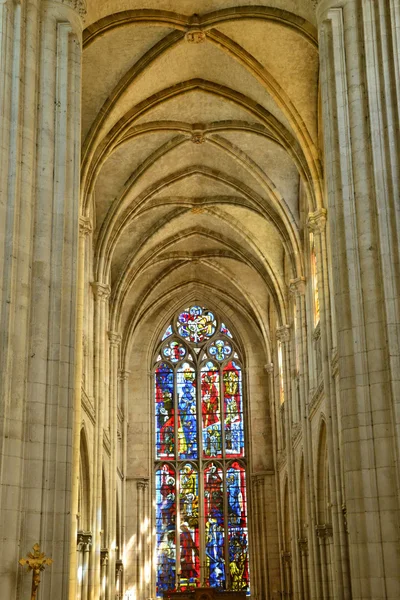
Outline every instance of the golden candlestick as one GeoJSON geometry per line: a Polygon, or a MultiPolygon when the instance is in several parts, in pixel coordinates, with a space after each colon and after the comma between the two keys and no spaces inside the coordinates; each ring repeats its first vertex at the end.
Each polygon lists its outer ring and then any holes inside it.
{"type": "Polygon", "coordinates": [[[22,566],[27,566],[29,571],[33,571],[32,585],[31,600],[36,600],[37,596],[37,592],[40,582],[40,574],[45,568],[53,563],[53,559],[46,557],[45,553],[41,553],[39,544],[35,544],[33,547],[33,553],[29,552],[27,557],[19,559],[19,564],[22,566]]]}

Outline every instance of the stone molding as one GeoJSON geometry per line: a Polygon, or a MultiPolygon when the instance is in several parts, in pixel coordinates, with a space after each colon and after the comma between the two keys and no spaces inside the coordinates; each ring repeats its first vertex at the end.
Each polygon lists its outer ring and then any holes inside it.
{"type": "Polygon", "coordinates": [[[122,335],[117,332],[109,331],[108,332],[108,336],[110,344],[110,346],[114,347],[118,347],[121,343],[122,339],[122,335]]]}
{"type": "Polygon", "coordinates": [[[327,539],[333,537],[333,532],[332,525],[330,524],[324,523],[326,524],[317,524],[315,527],[316,534],[318,538],[323,539],[327,539]]]}
{"type": "Polygon", "coordinates": [[[310,417],[321,401],[323,396],[324,388],[324,383],[323,379],[321,379],[317,387],[314,391],[309,402],[309,415],[310,417]]]}
{"type": "Polygon", "coordinates": [[[90,549],[92,545],[92,533],[90,532],[86,532],[82,530],[77,532],[77,551],[80,552],[88,552],[90,549]]]}
{"type": "Polygon", "coordinates": [[[87,415],[93,424],[95,424],[96,420],[96,413],[94,405],[92,401],[88,395],[87,394],[84,388],[81,388],[81,404],[84,411],[87,415]]]}
{"type": "Polygon", "coordinates": [[[142,479],[137,480],[136,485],[138,490],[146,490],[149,486],[149,480],[144,478],[142,479]]]}
{"type": "Polygon", "coordinates": [[[86,15],[87,11],[87,5],[86,0],[51,0],[70,7],[76,11],[79,15],[83,17],[86,15]]]}
{"type": "Polygon", "coordinates": [[[321,332],[320,323],[319,321],[315,328],[312,335],[314,340],[317,341],[321,339],[321,332]]]}
{"type": "Polygon", "coordinates": [[[128,379],[131,372],[128,370],[123,369],[119,369],[118,374],[119,379],[122,381],[124,381],[128,379]]]}
{"type": "Polygon", "coordinates": [[[308,539],[306,538],[300,538],[296,541],[298,541],[298,545],[302,556],[308,556],[308,539]]]}
{"type": "Polygon", "coordinates": [[[199,130],[195,130],[196,131],[193,131],[190,140],[191,138],[192,143],[199,145],[205,143],[206,139],[204,132],[205,131],[199,130]]]}
{"type": "Polygon", "coordinates": [[[321,233],[325,230],[327,219],[327,211],[324,207],[314,212],[308,214],[307,225],[311,232],[316,233],[321,233]]]}
{"type": "Polygon", "coordinates": [[[281,450],[283,451],[278,451],[277,462],[277,470],[278,468],[279,472],[286,463],[287,459],[286,450],[281,450]]]}
{"type": "Polygon", "coordinates": [[[92,222],[90,218],[82,216],[80,216],[79,219],[79,233],[82,237],[86,237],[88,235],[92,233],[93,229],[92,222]]]}
{"type": "Polygon", "coordinates": [[[305,296],[306,290],[306,278],[302,276],[297,278],[289,280],[289,289],[292,294],[296,296],[305,296]]]}
{"type": "Polygon", "coordinates": [[[111,291],[110,285],[99,282],[91,282],[91,284],[94,296],[96,300],[105,302],[109,298],[111,291]]]}
{"type": "Polygon", "coordinates": [[[108,565],[109,557],[109,550],[106,548],[102,548],[101,551],[101,565],[102,567],[106,567],[108,565]]]}
{"type": "Polygon", "coordinates": [[[332,353],[331,364],[332,375],[337,375],[337,374],[339,370],[339,359],[337,349],[336,347],[332,353]]]}
{"type": "Polygon", "coordinates": [[[281,554],[282,559],[284,563],[291,564],[292,559],[292,555],[290,551],[282,551],[281,554]]]}
{"type": "Polygon", "coordinates": [[[298,422],[292,424],[292,428],[291,432],[292,436],[292,446],[296,445],[299,441],[302,433],[302,426],[300,422],[298,422]]]}
{"type": "Polygon", "coordinates": [[[276,339],[282,343],[288,342],[290,339],[290,326],[286,325],[277,328],[276,331],[276,339]]]}
{"type": "Polygon", "coordinates": [[[199,28],[197,28],[188,31],[185,36],[186,41],[189,43],[197,44],[202,43],[206,40],[206,32],[199,28]]]}
{"type": "Polygon", "coordinates": [[[109,456],[111,456],[111,444],[109,431],[105,429],[103,429],[103,447],[109,456]]]}

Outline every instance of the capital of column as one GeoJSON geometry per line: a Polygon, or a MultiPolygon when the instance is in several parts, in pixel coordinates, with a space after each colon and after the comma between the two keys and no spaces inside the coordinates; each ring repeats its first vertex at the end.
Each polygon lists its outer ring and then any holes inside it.
{"type": "Polygon", "coordinates": [[[315,526],[316,533],[318,538],[325,539],[331,537],[332,537],[333,533],[332,525],[324,523],[326,524],[320,524],[315,526]]]}
{"type": "Polygon", "coordinates": [[[310,230],[314,233],[322,233],[325,229],[327,218],[327,211],[324,207],[314,212],[308,214],[307,225],[310,230]]]}
{"type": "Polygon", "coordinates": [[[306,538],[299,538],[298,541],[299,548],[301,553],[303,556],[307,556],[308,554],[308,539],[306,538]]]}
{"type": "Polygon", "coordinates": [[[91,220],[87,217],[83,216],[79,216],[79,232],[80,236],[85,237],[91,233],[92,233],[93,229],[91,220]]]}
{"type": "Polygon", "coordinates": [[[306,291],[306,281],[305,277],[300,277],[296,278],[289,281],[289,289],[292,294],[296,296],[304,296],[306,291]]]}
{"type": "Polygon", "coordinates": [[[110,344],[113,347],[118,347],[120,344],[122,340],[122,336],[118,332],[108,331],[108,336],[110,344]]]}
{"type": "Polygon", "coordinates": [[[92,544],[92,533],[90,532],[79,531],[77,535],[77,550],[80,552],[85,552],[89,551],[92,544]]]}
{"type": "Polygon", "coordinates": [[[148,488],[149,484],[149,480],[147,479],[141,479],[139,480],[138,480],[136,485],[138,490],[144,490],[148,488]]]}
{"type": "Polygon", "coordinates": [[[118,374],[119,379],[122,381],[129,379],[130,371],[123,369],[119,369],[118,374]]]}
{"type": "Polygon", "coordinates": [[[101,551],[101,565],[102,567],[106,567],[108,563],[109,557],[109,553],[108,548],[102,548],[101,551]]]}
{"type": "Polygon", "coordinates": [[[288,325],[284,325],[276,329],[276,336],[277,340],[283,343],[288,342],[290,338],[290,328],[288,325]]]}
{"type": "Polygon", "coordinates": [[[104,301],[104,302],[108,299],[111,292],[111,290],[110,285],[99,282],[92,282],[91,284],[95,299],[99,301],[104,301]]]}
{"type": "Polygon", "coordinates": [[[82,17],[86,16],[87,11],[87,7],[86,0],[51,0],[54,2],[58,3],[63,4],[70,7],[74,10],[82,17]]]}
{"type": "Polygon", "coordinates": [[[264,369],[267,373],[272,374],[274,370],[274,365],[272,362],[264,365],[264,369]]]}

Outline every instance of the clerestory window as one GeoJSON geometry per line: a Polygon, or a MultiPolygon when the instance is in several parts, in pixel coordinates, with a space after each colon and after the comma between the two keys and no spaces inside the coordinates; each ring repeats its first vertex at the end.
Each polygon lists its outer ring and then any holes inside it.
{"type": "Polygon", "coordinates": [[[157,566],[156,577],[157,597],[171,590],[186,590],[199,586],[249,592],[249,573],[246,474],[245,430],[244,423],[242,363],[239,350],[228,328],[207,307],[191,306],[180,313],[167,328],[159,344],[154,369],[155,411],[155,469],[157,566]]]}

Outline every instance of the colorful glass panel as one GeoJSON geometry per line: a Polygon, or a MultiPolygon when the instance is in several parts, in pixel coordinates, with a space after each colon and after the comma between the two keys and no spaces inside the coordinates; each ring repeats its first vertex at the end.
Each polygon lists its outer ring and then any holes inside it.
{"type": "Polygon", "coordinates": [[[244,435],[243,412],[242,385],[242,370],[238,363],[230,361],[223,370],[224,417],[225,435],[225,450],[227,456],[236,457],[244,457],[244,435]]]}
{"type": "Polygon", "coordinates": [[[186,463],[180,470],[180,588],[182,591],[200,584],[199,531],[199,502],[198,475],[197,471],[192,464],[186,463]]]}
{"type": "Polygon", "coordinates": [[[173,332],[172,325],[169,325],[164,334],[162,338],[162,342],[163,341],[172,335],[173,332]]]}
{"type": "Polygon", "coordinates": [[[223,484],[223,471],[218,465],[212,463],[204,470],[204,504],[205,526],[205,576],[204,585],[217,588],[224,589],[226,577],[225,569],[224,548],[225,533],[224,530],[224,507],[223,484]]]}
{"type": "Polygon", "coordinates": [[[222,456],[221,422],[220,413],[220,379],[219,368],[213,362],[208,361],[201,371],[201,385],[202,429],[203,453],[204,458],[217,458],[222,456]]]}
{"type": "Polygon", "coordinates": [[[247,518],[246,477],[244,469],[236,460],[227,471],[228,524],[229,569],[230,573],[230,586],[233,591],[249,591],[249,586],[248,535],[247,518]]]}
{"type": "Polygon", "coordinates": [[[156,525],[157,557],[156,580],[157,596],[161,596],[163,592],[175,589],[176,553],[176,482],[175,473],[171,465],[165,464],[156,470],[156,525]]]}
{"type": "Polygon", "coordinates": [[[213,335],[216,329],[216,320],[214,314],[207,309],[199,306],[192,306],[191,308],[187,309],[179,315],[177,325],[179,334],[185,339],[193,343],[200,343],[213,335]]]}
{"type": "Polygon", "coordinates": [[[183,359],[186,354],[186,350],[184,345],[180,342],[176,341],[171,341],[163,347],[163,353],[164,357],[170,360],[175,363],[183,359]]]}
{"type": "Polygon", "coordinates": [[[225,334],[226,335],[231,338],[233,338],[233,337],[230,331],[223,322],[222,324],[221,322],[221,327],[220,329],[221,333],[225,334]]]}
{"type": "Polygon", "coordinates": [[[162,459],[174,457],[175,446],[174,407],[173,401],[174,387],[174,375],[172,367],[165,363],[159,363],[156,367],[155,372],[156,428],[156,457],[162,459]]]}
{"type": "Polygon", "coordinates": [[[219,361],[222,361],[229,357],[232,352],[232,348],[228,343],[223,340],[217,340],[211,344],[209,348],[209,352],[212,357],[219,361]]]}
{"type": "Polygon", "coordinates": [[[156,586],[158,599],[172,590],[186,591],[202,585],[222,590],[245,591],[249,594],[248,526],[247,521],[245,468],[238,459],[244,458],[244,427],[242,385],[242,371],[237,350],[233,348],[229,329],[223,323],[217,330],[217,320],[211,311],[196,305],[185,310],[179,315],[177,323],[168,327],[162,339],[155,369],[156,458],[156,515],[156,586]],[[203,468],[199,459],[208,459],[203,468]]]}
{"type": "Polygon", "coordinates": [[[178,412],[178,454],[180,459],[198,459],[197,433],[197,417],[196,388],[195,369],[186,362],[182,364],[177,373],[177,390],[178,412]]]}

